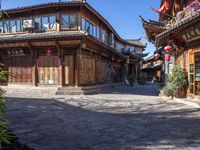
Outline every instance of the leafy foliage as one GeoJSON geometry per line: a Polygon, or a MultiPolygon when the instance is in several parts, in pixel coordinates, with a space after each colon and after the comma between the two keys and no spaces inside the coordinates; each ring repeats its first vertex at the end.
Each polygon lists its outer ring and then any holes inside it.
{"type": "MultiPolygon", "coordinates": [[[[4,92],[1,88],[0,91],[0,150],[2,147],[1,148],[2,143],[7,143],[7,144],[11,143],[9,142],[12,138],[12,136],[8,130],[7,129],[8,122],[5,118],[5,103],[4,92]]],[[[8,73],[1,68],[3,67],[0,67],[0,81],[1,81],[5,80],[8,75],[8,73]]]]}
{"type": "Polygon", "coordinates": [[[186,89],[188,85],[187,76],[185,71],[179,66],[175,66],[172,70],[171,74],[169,74],[168,79],[168,81],[166,85],[163,90],[164,95],[169,96],[169,97],[172,96],[172,97],[174,96],[178,98],[181,98],[186,97],[186,89]]]}
{"type": "Polygon", "coordinates": [[[164,88],[163,91],[164,91],[164,95],[168,96],[169,97],[173,97],[174,90],[177,88],[171,83],[169,81],[164,88]]]}
{"type": "Polygon", "coordinates": [[[175,66],[172,71],[172,72],[169,76],[168,78],[169,82],[173,82],[171,83],[178,88],[185,87],[187,87],[188,81],[187,83],[187,79],[186,72],[179,66],[175,66]]]}
{"type": "Polygon", "coordinates": [[[134,75],[129,75],[128,78],[128,80],[133,87],[134,82],[135,84],[136,76],[134,75]]]}
{"type": "Polygon", "coordinates": [[[162,89],[166,86],[165,85],[164,83],[159,83],[156,85],[157,91],[161,92],[160,91],[162,90],[164,90],[162,89]]]}
{"type": "Polygon", "coordinates": [[[137,81],[140,85],[144,85],[146,83],[147,75],[145,73],[141,73],[141,74],[137,76],[137,81]]]}

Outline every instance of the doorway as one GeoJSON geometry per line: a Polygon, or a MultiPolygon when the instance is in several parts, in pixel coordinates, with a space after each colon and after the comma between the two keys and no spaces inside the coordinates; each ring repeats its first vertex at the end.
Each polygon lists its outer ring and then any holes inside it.
{"type": "Polygon", "coordinates": [[[74,77],[75,72],[74,68],[75,70],[74,64],[75,66],[74,59],[74,55],[65,55],[65,60],[64,58],[65,62],[65,85],[73,85],[75,80],[74,77]]]}
{"type": "Polygon", "coordinates": [[[58,56],[39,56],[38,69],[39,79],[39,83],[42,84],[59,84],[60,82],[60,60],[58,56]]]}

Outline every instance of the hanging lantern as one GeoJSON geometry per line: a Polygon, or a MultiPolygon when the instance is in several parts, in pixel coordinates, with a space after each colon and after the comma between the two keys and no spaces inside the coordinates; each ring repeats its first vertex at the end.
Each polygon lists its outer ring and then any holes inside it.
{"type": "Polygon", "coordinates": [[[165,57],[165,59],[169,62],[171,58],[170,54],[166,54],[165,57]]]}
{"type": "Polygon", "coordinates": [[[47,51],[47,56],[50,57],[52,52],[50,48],[48,48],[47,51]]]}
{"type": "Polygon", "coordinates": [[[173,50],[172,46],[167,46],[163,49],[165,50],[163,51],[170,52],[173,50]]]}

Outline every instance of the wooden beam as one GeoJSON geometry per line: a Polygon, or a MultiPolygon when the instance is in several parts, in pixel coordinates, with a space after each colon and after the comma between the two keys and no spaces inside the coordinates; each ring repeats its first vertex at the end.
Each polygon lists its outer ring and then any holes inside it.
{"type": "Polygon", "coordinates": [[[58,53],[58,56],[60,60],[60,84],[61,86],[65,86],[65,70],[64,67],[65,69],[64,62],[64,55],[63,57],[64,53],[63,55],[63,50],[60,46],[58,42],[59,41],[55,41],[56,48],[58,53]]]}

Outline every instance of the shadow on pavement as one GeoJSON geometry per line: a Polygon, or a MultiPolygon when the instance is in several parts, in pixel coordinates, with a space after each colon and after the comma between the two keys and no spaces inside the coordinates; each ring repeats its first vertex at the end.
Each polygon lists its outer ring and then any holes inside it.
{"type": "Polygon", "coordinates": [[[21,140],[21,142],[27,144],[27,145],[36,149],[47,150],[110,150],[155,149],[185,149],[190,148],[199,149],[200,145],[200,124],[199,109],[190,109],[166,111],[159,109],[155,111],[157,106],[152,106],[156,108],[152,111],[151,109],[145,112],[139,110],[135,111],[134,107],[131,113],[110,113],[106,110],[102,111],[98,108],[93,110],[88,109],[86,105],[83,104],[79,106],[73,106],[69,104],[70,101],[65,103],[57,101],[54,99],[8,98],[7,109],[7,116],[11,123],[10,128],[21,140]]]}
{"type": "Polygon", "coordinates": [[[156,84],[146,84],[148,85],[138,86],[129,86],[117,87],[109,89],[104,90],[100,92],[97,93],[104,94],[128,94],[135,95],[150,96],[158,96],[159,94],[156,88],[156,84]]]}

